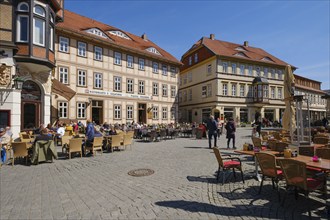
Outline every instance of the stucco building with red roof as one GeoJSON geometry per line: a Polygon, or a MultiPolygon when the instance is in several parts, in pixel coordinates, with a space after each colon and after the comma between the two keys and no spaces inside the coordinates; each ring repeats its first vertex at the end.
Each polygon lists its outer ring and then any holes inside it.
{"type": "Polygon", "coordinates": [[[177,81],[177,76],[181,62],[147,38],[146,34],[139,36],[69,11],[64,10],[65,20],[56,27],[56,57],[57,65],[55,73],[55,78],[75,91],[76,95],[69,101],[57,94],[52,95],[53,121],[58,117],[60,120],[73,119],[83,121],[90,119],[99,124],[106,122],[113,123],[141,122],[150,124],[155,123],[168,123],[176,121],[178,109],[176,99],[178,86],[177,81]]]}

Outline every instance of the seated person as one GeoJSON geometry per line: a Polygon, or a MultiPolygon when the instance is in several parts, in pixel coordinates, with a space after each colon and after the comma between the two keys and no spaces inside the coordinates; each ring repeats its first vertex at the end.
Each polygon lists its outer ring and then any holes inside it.
{"type": "Polygon", "coordinates": [[[69,131],[69,135],[72,135],[73,133],[73,128],[71,124],[69,124],[65,127],[65,131],[69,131]]]}
{"type": "Polygon", "coordinates": [[[41,130],[40,135],[36,136],[34,143],[34,144],[38,141],[42,141],[44,140],[49,141],[47,140],[52,140],[52,136],[49,136],[47,128],[45,128],[41,130]]]}
{"type": "Polygon", "coordinates": [[[110,135],[117,135],[117,133],[113,126],[110,126],[109,136],[110,135]]]}
{"type": "Polygon", "coordinates": [[[94,126],[94,137],[103,137],[103,135],[100,130],[100,127],[98,126],[94,126]]]}
{"type": "Polygon", "coordinates": [[[64,137],[65,131],[65,126],[67,125],[63,124],[60,123],[59,126],[58,130],[57,128],[57,133],[56,134],[58,138],[62,138],[63,135],[64,137]]]}

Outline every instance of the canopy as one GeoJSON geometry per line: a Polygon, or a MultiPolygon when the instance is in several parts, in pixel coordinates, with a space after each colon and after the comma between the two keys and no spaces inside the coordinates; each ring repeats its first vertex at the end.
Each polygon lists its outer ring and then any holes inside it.
{"type": "Polygon", "coordinates": [[[284,80],[284,94],[285,108],[286,106],[282,120],[283,129],[292,132],[296,127],[295,115],[296,115],[294,106],[293,105],[294,88],[293,87],[295,79],[290,65],[287,65],[285,69],[284,80]]]}
{"type": "Polygon", "coordinates": [[[76,92],[56,79],[52,79],[52,92],[62,96],[69,101],[73,98],[72,97],[76,94],[76,92]]]}

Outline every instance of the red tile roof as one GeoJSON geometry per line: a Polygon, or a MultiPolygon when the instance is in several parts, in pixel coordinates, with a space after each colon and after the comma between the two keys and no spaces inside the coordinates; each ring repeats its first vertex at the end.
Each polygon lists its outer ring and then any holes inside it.
{"type": "Polygon", "coordinates": [[[216,55],[228,57],[234,57],[232,58],[254,61],[261,62],[269,64],[273,64],[278,65],[285,66],[288,64],[287,63],[279,59],[263,50],[264,49],[248,46],[246,46],[238,44],[214,39],[213,41],[212,39],[205,37],[203,37],[193,45],[191,49],[187,51],[187,52],[184,56],[190,52],[192,50],[197,47],[201,45],[203,45],[209,49],[216,55]],[[240,56],[234,55],[238,53],[243,53],[243,56],[240,56]],[[274,62],[262,60],[263,58],[272,60],[274,62]],[[241,48],[244,50],[239,50],[236,48],[241,48]]]}
{"type": "Polygon", "coordinates": [[[81,15],[75,13],[67,10],[64,10],[64,22],[58,23],[56,28],[60,30],[62,29],[70,31],[86,36],[93,37],[111,44],[125,48],[130,50],[134,50],[138,53],[142,53],[146,56],[151,57],[155,59],[164,59],[167,61],[172,62],[181,66],[181,62],[177,60],[174,56],[164,50],[151,41],[149,40],[145,40],[140,37],[128,32],[122,30],[118,28],[111,26],[81,15]],[[101,36],[93,35],[84,31],[92,28],[96,28],[102,31],[106,34],[109,39],[103,38],[101,36]],[[118,36],[107,33],[111,30],[117,30],[122,32],[131,38],[133,40],[128,40],[118,36]],[[145,48],[155,47],[162,56],[154,54],[145,50],[145,48]]]}

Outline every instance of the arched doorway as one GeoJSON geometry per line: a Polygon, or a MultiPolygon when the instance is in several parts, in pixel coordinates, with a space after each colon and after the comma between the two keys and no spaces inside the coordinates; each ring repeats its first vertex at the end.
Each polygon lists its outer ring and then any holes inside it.
{"type": "Polygon", "coordinates": [[[22,114],[21,119],[21,128],[22,130],[27,129],[31,129],[39,127],[41,120],[41,99],[42,95],[40,87],[34,82],[30,80],[26,80],[28,81],[25,81],[22,88],[21,97],[21,110],[22,114]]]}

